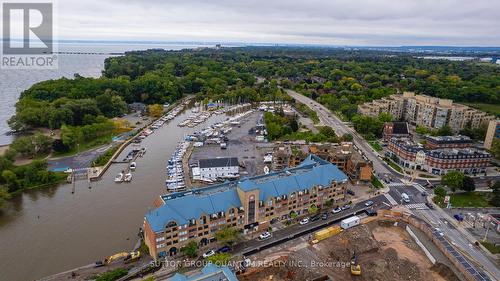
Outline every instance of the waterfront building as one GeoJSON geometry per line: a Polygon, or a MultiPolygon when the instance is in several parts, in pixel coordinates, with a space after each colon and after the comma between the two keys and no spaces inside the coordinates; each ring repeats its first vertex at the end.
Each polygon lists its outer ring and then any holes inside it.
{"type": "Polygon", "coordinates": [[[233,178],[239,176],[239,165],[238,158],[234,157],[228,158],[220,158],[204,159],[200,159],[198,163],[198,171],[200,179],[206,179],[215,180],[219,178],[233,178]]]}
{"type": "Polygon", "coordinates": [[[209,262],[206,266],[201,269],[201,272],[190,275],[183,274],[177,273],[172,277],[167,280],[169,281],[238,281],[237,277],[231,270],[228,266],[223,266],[219,267],[209,262]]]}
{"type": "Polygon", "coordinates": [[[222,228],[228,226],[241,230],[244,235],[253,232],[267,230],[271,222],[288,219],[292,217],[306,215],[312,206],[320,208],[330,201],[333,206],[339,206],[345,204],[345,196],[347,185],[347,176],[334,165],[314,155],[309,155],[301,164],[296,167],[277,172],[193,190],[160,196],[155,202],[156,208],[148,212],[145,216],[143,227],[145,244],[148,246],[150,254],[154,259],[177,254],[180,249],[192,240],[202,246],[215,242],[215,233],[222,228]]]}
{"type": "Polygon", "coordinates": [[[423,145],[415,143],[411,139],[392,138],[389,142],[388,146],[389,150],[388,156],[392,157],[401,167],[426,171],[433,174],[439,175],[443,175],[452,170],[457,170],[469,174],[484,173],[492,158],[491,154],[483,150],[475,148],[469,147],[426,149],[423,145]]]}
{"type": "Polygon", "coordinates": [[[433,129],[438,129],[444,126],[448,126],[456,133],[465,128],[479,128],[495,118],[494,116],[467,106],[453,103],[451,99],[442,99],[425,95],[416,95],[411,92],[404,92],[402,95],[398,94],[387,97],[362,104],[358,106],[358,113],[367,116],[376,117],[383,112],[389,113],[393,116],[394,120],[401,120],[406,121],[413,125],[422,126],[433,129]]]}
{"type": "Polygon", "coordinates": [[[500,120],[491,120],[489,123],[486,135],[484,142],[484,147],[487,149],[491,149],[494,138],[495,139],[499,140],[500,138],[500,120]]]}

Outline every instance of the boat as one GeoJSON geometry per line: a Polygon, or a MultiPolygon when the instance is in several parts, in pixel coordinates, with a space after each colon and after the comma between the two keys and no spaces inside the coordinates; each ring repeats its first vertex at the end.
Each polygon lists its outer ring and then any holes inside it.
{"type": "Polygon", "coordinates": [[[131,162],[129,167],[130,169],[130,170],[134,171],[135,170],[137,165],[136,166],[136,162],[131,162]]]}
{"type": "Polygon", "coordinates": [[[124,176],[123,172],[121,172],[115,177],[114,181],[118,183],[119,183],[123,182],[124,176]]]}
{"type": "Polygon", "coordinates": [[[123,181],[126,182],[131,182],[132,178],[132,174],[133,173],[129,172],[125,174],[124,177],[123,181]]]}

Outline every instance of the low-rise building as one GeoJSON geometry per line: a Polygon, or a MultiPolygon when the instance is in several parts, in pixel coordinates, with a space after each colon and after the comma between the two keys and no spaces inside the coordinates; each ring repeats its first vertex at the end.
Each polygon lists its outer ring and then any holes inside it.
{"type": "Polygon", "coordinates": [[[426,139],[425,146],[428,149],[452,148],[465,148],[473,146],[473,141],[468,136],[458,135],[456,136],[426,136],[425,141],[426,139]]]}
{"type": "Polygon", "coordinates": [[[349,142],[344,142],[340,144],[323,143],[325,144],[318,143],[307,145],[282,145],[277,147],[274,152],[274,169],[277,170],[287,167],[295,167],[298,165],[311,153],[335,165],[347,175],[351,181],[355,182],[360,181],[370,181],[373,170],[372,163],[355,147],[353,143],[349,142]]]}
{"type": "Polygon", "coordinates": [[[220,178],[231,178],[239,176],[239,165],[238,158],[234,157],[228,158],[221,158],[203,159],[199,159],[197,173],[201,179],[207,179],[214,180],[220,178]]]}
{"type": "Polygon", "coordinates": [[[410,137],[410,132],[409,127],[407,122],[387,122],[384,124],[383,133],[383,139],[387,141],[394,137],[399,138],[406,138],[410,137]]]}
{"type": "Polygon", "coordinates": [[[145,216],[143,227],[145,244],[148,246],[150,255],[156,259],[160,257],[177,254],[180,249],[192,240],[202,246],[215,242],[215,233],[222,228],[228,226],[241,230],[244,234],[257,231],[267,230],[272,221],[287,219],[307,214],[312,206],[320,208],[329,201],[335,206],[345,205],[345,196],[347,185],[347,176],[334,165],[314,155],[309,155],[301,164],[294,168],[250,178],[235,182],[229,182],[189,191],[179,192],[161,196],[155,203],[156,208],[148,212],[145,216]]]}
{"type": "Polygon", "coordinates": [[[206,266],[201,269],[201,272],[190,275],[183,274],[177,273],[172,277],[167,280],[169,281],[238,281],[237,277],[231,270],[228,266],[223,266],[219,267],[209,262],[206,266]]]}
{"type": "Polygon", "coordinates": [[[487,149],[491,149],[493,142],[494,139],[500,140],[500,120],[493,120],[489,122],[487,131],[486,136],[484,142],[484,147],[487,149]]]}
{"type": "Polygon", "coordinates": [[[465,148],[449,148],[427,149],[422,144],[417,144],[409,139],[402,139],[394,138],[390,140],[388,147],[389,149],[389,156],[396,160],[398,164],[406,168],[421,170],[438,175],[443,175],[452,170],[457,170],[469,174],[473,174],[485,172],[487,165],[488,167],[493,156],[484,150],[469,147],[465,148]]]}

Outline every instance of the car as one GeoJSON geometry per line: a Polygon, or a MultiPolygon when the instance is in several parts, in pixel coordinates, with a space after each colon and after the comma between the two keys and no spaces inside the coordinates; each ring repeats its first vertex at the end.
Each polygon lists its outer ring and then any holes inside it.
{"type": "Polygon", "coordinates": [[[370,209],[366,211],[368,216],[375,216],[377,215],[377,211],[370,209]]]}
{"type": "Polygon", "coordinates": [[[96,261],[94,265],[95,268],[102,267],[106,265],[101,261],[96,261]]]}
{"type": "Polygon", "coordinates": [[[349,209],[352,207],[348,204],[347,204],[341,207],[343,208],[340,209],[345,210],[349,209]]]}
{"type": "Polygon", "coordinates": [[[321,216],[322,215],[318,214],[313,216],[310,218],[311,223],[312,222],[319,220],[321,217],[321,216]]]}
{"type": "Polygon", "coordinates": [[[271,233],[267,231],[264,232],[259,235],[259,239],[262,240],[263,240],[267,239],[271,237],[271,233]]]}
{"type": "Polygon", "coordinates": [[[322,220],[327,220],[328,218],[328,213],[323,213],[321,216],[322,220]]]}
{"type": "Polygon", "coordinates": [[[365,206],[368,206],[366,207],[371,206],[375,203],[374,202],[370,200],[370,201],[365,202],[365,206]]]}
{"type": "Polygon", "coordinates": [[[207,251],[207,252],[203,254],[203,258],[207,258],[212,256],[216,254],[214,250],[211,250],[207,251]]]}
{"type": "Polygon", "coordinates": [[[349,189],[347,191],[348,194],[354,196],[355,194],[355,192],[349,189]]]}
{"type": "Polygon", "coordinates": [[[222,247],[217,250],[218,253],[225,253],[231,251],[231,248],[228,246],[226,245],[222,247]]]}
{"type": "Polygon", "coordinates": [[[429,209],[433,210],[434,208],[434,207],[431,203],[427,202],[425,204],[429,209]]]}
{"type": "Polygon", "coordinates": [[[335,208],[332,210],[332,213],[337,214],[335,213],[339,213],[343,210],[339,207],[335,208]]]}
{"type": "Polygon", "coordinates": [[[422,193],[421,191],[421,196],[426,196],[429,194],[427,192],[423,191],[422,193]]]}
{"type": "Polygon", "coordinates": [[[444,236],[444,234],[441,230],[440,228],[435,228],[435,232],[436,231],[438,235],[443,236],[444,236]]]}
{"type": "Polygon", "coordinates": [[[302,219],[299,223],[300,225],[304,225],[308,223],[309,223],[309,218],[306,218],[302,219]]]}

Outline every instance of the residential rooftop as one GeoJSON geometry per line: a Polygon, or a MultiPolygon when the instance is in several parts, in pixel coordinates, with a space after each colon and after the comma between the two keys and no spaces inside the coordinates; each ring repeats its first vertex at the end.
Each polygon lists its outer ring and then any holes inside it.
{"type": "Polygon", "coordinates": [[[472,143],[472,141],[470,138],[470,137],[462,135],[457,135],[455,136],[427,136],[426,139],[438,143],[472,143]]]}
{"type": "Polygon", "coordinates": [[[167,280],[171,281],[238,281],[234,273],[226,266],[219,267],[209,262],[205,267],[201,269],[201,273],[195,275],[189,276],[182,274],[177,273],[171,278],[167,280]]]}
{"type": "Polygon", "coordinates": [[[199,168],[204,168],[223,167],[237,166],[239,165],[238,160],[239,159],[235,157],[232,157],[228,158],[221,158],[201,159],[199,161],[199,168]]]}

